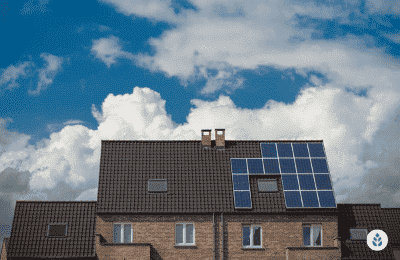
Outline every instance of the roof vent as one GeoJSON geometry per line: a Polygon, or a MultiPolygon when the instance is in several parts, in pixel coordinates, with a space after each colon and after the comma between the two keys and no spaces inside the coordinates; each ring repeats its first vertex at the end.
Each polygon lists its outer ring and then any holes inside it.
{"type": "Polygon", "coordinates": [[[225,147],[225,129],[215,129],[215,131],[216,145],[217,149],[224,149],[225,147]]]}
{"type": "Polygon", "coordinates": [[[201,129],[202,135],[202,147],[205,148],[211,148],[211,129],[203,129],[202,131],[201,129]]]}

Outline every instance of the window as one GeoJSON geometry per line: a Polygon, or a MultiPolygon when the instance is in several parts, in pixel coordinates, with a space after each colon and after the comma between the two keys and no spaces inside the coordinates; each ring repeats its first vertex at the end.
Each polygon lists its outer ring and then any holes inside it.
{"type": "Polygon", "coordinates": [[[276,179],[262,179],[258,180],[258,188],[259,192],[274,192],[278,191],[277,183],[276,179]]]}
{"type": "Polygon", "coordinates": [[[321,226],[317,225],[304,225],[303,228],[303,245],[306,246],[322,246],[322,230],[321,226]]]}
{"type": "Polygon", "coordinates": [[[223,131],[217,131],[217,135],[223,135],[223,131]]]}
{"type": "Polygon", "coordinates": [[[128,223],[130,224],[116,223],[118,224],[114,224],[114,243],[132,243],[132,234],[133,236],[132,224],[128,223]]]}
{"type": "Polygon", "coordinates": [[[259,225],[244,225],[242,226],[243,234],[243,247],[248,248],[261,248],[262,246],[262,233],[261,226],[259,225]]]}
{"type": "Polygon", "coordinates": [[[67,234],[67,224],[49,224],[48,227],[48,236],[51,237],[65,237],[67,234]]]}
{"type": "Polygon", "coordinates": [[[167,180],[163,179],[152,179],[148,180],[148,191],[151,192],[166,192],[167,190],[167,180]]]}
{"type": "Polygon", "coordinates": [[[353,240],[367,240],[367,229],[350,229],[350,239],[353,240]]]}
{"type": "Polygon", "coordinates": [[[195,231],[194,224],[190,223],[179,223],[175,225],[176,237],[176,245],[194,245],[195,243],[195,231]]]}

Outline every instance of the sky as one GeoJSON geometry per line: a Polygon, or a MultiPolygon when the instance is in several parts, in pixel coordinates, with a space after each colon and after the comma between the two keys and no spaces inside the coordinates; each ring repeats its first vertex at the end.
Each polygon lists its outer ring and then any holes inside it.
{"type": "Polygon", "coordinates": [[[220,0],[163,0],[9,1],[0,2],[0,30],[2,36],[0,66],[0,206],[0,242],[10,234],[16,200],[96,200],[100,157],[101,140],[200,140],[201,129],[226,128],[226,140],[323,140],[336,196],[337,203],[377,203],[384,207],[400,207],[400,69],[400,1],[368,0],[302,0],[220,0]]]}

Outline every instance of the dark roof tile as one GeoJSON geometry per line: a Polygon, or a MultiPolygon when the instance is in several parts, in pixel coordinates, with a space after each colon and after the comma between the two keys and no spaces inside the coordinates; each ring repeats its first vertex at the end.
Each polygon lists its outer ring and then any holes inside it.
{"type": "MultiPolygon", "coordinates": [[[[234,204],[230,158],[261,158],[260,143],[269,141],[225,141],[225,150],[219,150],[215,149],[215,141],[211,141],[211,149],[203,149],[201,141],[102,141],[97,213],[108,213],[115,212],[120,209],[124,212],[131,213],[139,212],[158,213],[178,212],[182,213],[191,212],[195,213],[218,212],[231,213],[244,211],[236,210],[234,204]],[[147,189],[147,180],[153,178],[167,179],[168,185],[168,192],[161,194],[148,194],[147,189]],[[126,200],[130,198],[133,201],[129,204],[126,200]],[[121,194],[127,195],[126,199],[121,194]]],[[[276,193],[259,195],[255,181],[258,177],[251,176],[251,187],[253,206],[252,212],[282,213],[286,211],[280,176],[276,176],[280,190],[276,193]]],[[[323,142],[321,141],[295,141],[299,142],[323,142]]],[[[272,142],[287,142],[278,140],[272,142]]]]}
{"type": "Polygon", "coordinates": [[[11,234],[7,253],[8,257],[30,257],[34,256],[39,257],[95,257],[95,223],[96,201],[73,201],[69,202],[51,201],[17,201],[15,208],[11,234]],[[60,238],[46,237],[49,223],[68,223],[67,238],[60,238]]]}

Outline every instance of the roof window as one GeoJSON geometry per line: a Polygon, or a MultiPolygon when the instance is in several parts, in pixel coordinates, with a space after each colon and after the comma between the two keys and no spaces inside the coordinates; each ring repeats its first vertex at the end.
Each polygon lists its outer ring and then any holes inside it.
{"type": "Polygon", "coordinates": [[[51,237],[65,237],[67,234],[67,224],[49,224],[48,227],[48,236],[51,237]]]}
{"type": "Polygon", "coordinates": [[[167,192],[167,180],[163,179],[149,179],[148,182],[148,192],[167,192]]]}
{"type": "Polygon", "coordinates": [[[258,191],[261,192],[274,192],[278,191],[277,183],[276,179],[259,179],[258,182],[258,191]]]}

